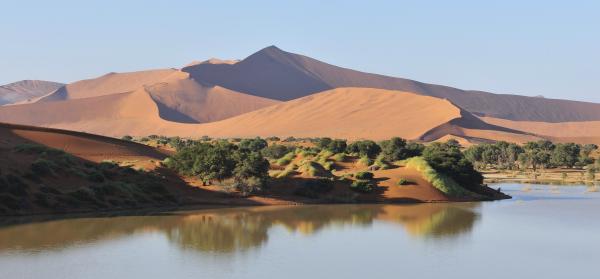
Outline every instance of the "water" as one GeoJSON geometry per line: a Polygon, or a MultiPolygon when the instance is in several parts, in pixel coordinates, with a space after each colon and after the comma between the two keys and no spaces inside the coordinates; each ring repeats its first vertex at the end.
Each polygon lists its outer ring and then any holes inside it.
{"type": "Polygon", "coordinates": [[[597,263],[600,258],[600,194],[585,186],[556,187],[502,184],[502,190],[516,197],[512,200],[480,203],[401,205],[337,205],[219,209],[145,216],[131,216],[104,218],[84,218],[6,225],[0,228],[0,278],[391,278],[597,278],[597,263]]]}

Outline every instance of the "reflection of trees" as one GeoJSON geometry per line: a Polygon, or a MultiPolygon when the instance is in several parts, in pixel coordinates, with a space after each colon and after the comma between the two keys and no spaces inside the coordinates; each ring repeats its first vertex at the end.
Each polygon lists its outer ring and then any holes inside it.
{"type": "Polygon", "coordinates": [[[10,226],[0,229],[0,250],[11,249],[37,249],[60,248],[75,244],[120,237],[145,231],[156,231],[163,232],[171,242],[183,248],[211,252],[234,252],[260,246],[268,241],[268,230],[274,226],[280,225],[293,232],[310,235],[330,226],[370,226],[375,221],[399,224],[411,235],[436,238],[443,237],[453,237],[469,232],[479,218],[472,208],[473,204],[420,204],[414,205],[326,205],[279,207],[262,207],[204,210],[191,213],[160,216],[151,216],[75,219],[10,226]]]}

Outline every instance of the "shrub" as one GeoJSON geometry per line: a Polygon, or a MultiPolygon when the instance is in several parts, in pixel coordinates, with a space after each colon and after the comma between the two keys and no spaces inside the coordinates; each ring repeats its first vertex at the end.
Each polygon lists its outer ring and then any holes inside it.
{"type": "Polygon", "coordinates": [[[93,171],[87,174],[87,179],[92,182],[98,182],[96,183],[104,182],[105,178],[102,174],[96,171],[93,171]]]}
{"type": "Polygon", "coordinates": [[[49,149],[48,147],[42,145],[25,143],[26,144],[20,144],[14,147],[14,151],[18,152],[27,153],[38,154],[43,152],[49,149]]]}
{"type": "Polygon", "coordinates": [[[293,152],[290,152],[288,153],[276,161],[276,164],[282,166],[288,165],[295,157],[297,155],[293,152]]]}
{"type": "Polygon", "coordinates": [[[412,185],[416,183],[412,181],[405,178],[401,178],[397,181],[397,185],[402,186],[408,185],[412,185]]]}
{"type": "Polygon", "coordinates": [[[283,178],[288,176],[291,174],[295,171],[297,167],[296,165],[292,163],[293,164],[288,164],[284,170],[276,174],[276,177],[279,178],[283,178]]]}
{"type": "Polygon", "coordinates": [[[364,171],[362,171],[357,173],[353,176],[357,179],[362,180],[370,180],[374,178],[374,176],[372,172],[364,171]]]}
{"type": "Polygon", "coordinates": [[[455,145],[444,143],[432,143],[431,145],[427,146],[423,152],[423,157],[432,168],[441,173],[451,178],[460,185],[472,191],[476,192],[481,189],[481,185],[483,184],[483,176],[475,170],[471,162],[469,162],[461,152],[459,147],[455,145]]]}
{"type": "Polygon", "coordinates": [[[372,165],[373,161],[372,159],[367,156],[362,156],[359,160],[358,162],[359,164],[364,166],[368,166],[372,165]]]}
{"type": "Polygon", "coordinates": [[[343,153],[338,153],[336,154],[335,154],[331,157],[334,161],[339,162],[344,162],[346,159],[346,155],[343,153]]]}
{"type": "Polygon", "coordinates": [[[38,175],[43,176],[52,174],[55,167],[54,163],[45,159],[38,159],[32,163],[30,167],[33,172],[38,175]]]}
{"type": "Polygon", "coordinates": [[[375,158],[381,151],[381,149],[379,145],[377,145],[374,141],[368,140],[364,140],[362,141],[357,141],[350,144],[347,148],[347,152],[352,153],[359,154],[361,157],[364,156],[371,158],[375,158]]]}
{"type": "Polygon", "coordinates": [[[296,189],[294,193],[297,195],[306,197],[311,198],[317,198],[321,194],[330,192],[333,188],[333,181],[329,179],[312,179],[307,181],[303,185],[296,189]]]}
{"type": "Polygon", "coordinates": [[[409,168],[413,168],[420,172],[426,180],[430,183],[436,188],[442,192],[450,196],[457,197],[461,197],[472,196],[472,193],[468,191],[462,187],[458,184],[451,178],[442,173],[438,172],[430,166],[426,160],[421,157],[413,157],[405,160],[405,166],[409,168]]]}
{"type": "Polygon", "coordinates": [[[268,144],[265,140],[258,137],[257,137],[253,139],[243,139],[239,144],[240,149],[244,149],[255,152],[260,152],[260,151],[268,146],[268,144]]]}
{"type": "Polygon", "coordinates": [[[295,149],[284,145],[274,144],[263,149],[261,152],[265,157],[273,159],[277,159],[281,158],[295,149]]]}
{"type": "Polygon", "coordinates": [[[272,137],[267,137],[266,140],[269,141],[273,141],[271,142],[277,141],[281,141],[281,140],[280,138],[275,136],[270,136],[272,137]]]}
{"type": "Polygon", "coordinates": [[[131,141],[133,140],[133,137],[129,135],[126,135],[120,138],[122,139],[120,140],[131,141]]]}
{"type": "Polygon", "coordinates": [[[353,190],[357,192],[365,193],[369,193],[373,191],[374,189],[373,184],[368,180],[355,180],[357,181],[353,181],[350,187],[353,190]]]}

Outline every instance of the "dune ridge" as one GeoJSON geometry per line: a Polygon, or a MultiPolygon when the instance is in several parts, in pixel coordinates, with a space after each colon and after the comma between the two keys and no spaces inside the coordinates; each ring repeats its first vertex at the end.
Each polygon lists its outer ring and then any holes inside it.
{"type": "Polygon", "coordinates": [[[24,80],[0,86],[0,105],[17,104],[15,103],[27,102],[37,98],[48,94],[65,85],[64,84],[55,82],[39,80],[24,80]]]}
{"type": "Polygon", "coordinates": [[[362,72],[331,65],[309,57],[284,51],[274,46],[269,46],[234,64],[199,64],[185,67],[181,70],[187,72],[196,80],[221,86],[236,91],[272,99],[287,101],[330,89],[344,87],[353,87],[376,88],[418,93],[424,95],[448,99],[462,108],[476,115],[523,121],[561,122],[570,121],[587,121],[600,120],[600,104],[583,102],[504,94],[495,94],[487,92],[471,90],[463,90],[446,86],[424,83],[412,80],[362,72]]]}

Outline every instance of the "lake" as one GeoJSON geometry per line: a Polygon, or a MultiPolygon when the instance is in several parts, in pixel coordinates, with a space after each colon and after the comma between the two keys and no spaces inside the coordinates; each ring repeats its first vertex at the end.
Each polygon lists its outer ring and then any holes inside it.
{"type": "Polygon", "coordinates": [[[597,278],[600,255],[600,194],[594,187],[500,184],[503,191],[513,196],[512,200],[475,203],[397,205],[323,205],[218,209],[136,216],[78,218],[48,221],[2,220],[5,224],[0,229],[0,278],[391,278],[597,278]],[[6,225],[15,221],[23,223],[6,225]]]}

